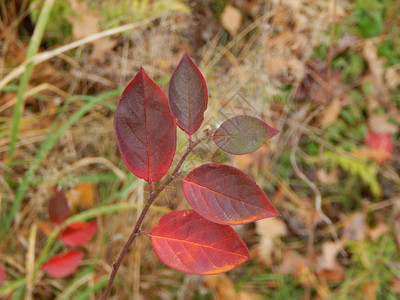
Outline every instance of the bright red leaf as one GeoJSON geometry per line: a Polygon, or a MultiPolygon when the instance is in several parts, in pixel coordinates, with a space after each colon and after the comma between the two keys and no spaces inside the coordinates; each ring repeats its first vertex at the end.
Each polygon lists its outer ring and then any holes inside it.
{"type": "Polygon", "coordinates": [[[176,143],[176,122],[169,108],[167,98],[161,89],[146,73],[142,67],[138,73],[125,89],[118,102],[114,118],[114,126],[119,148],[123,159],[130,171],[138,177],[150,182],[158,181],[168,170],[172,162],[175,153],[176,143]]]}
{"type": "Polygon", "coordinates": [[[56,187],[53,188],[54,192],[54,195],[49,199],[48,210],[48,214],[50,221],[58,225],[59,224],[63,223],[70,215],[71,214],[70,209],[68,205],[67,199],[63,191],[58,191],[56,187]]]}
{"type": "Polygon", "coordinates": [[[97,231],[97,222],[76,222],[71,224],[60,233],[60,238],[66,245],[74,247],[77,246],[82,246],[89,242],[92,237],[94,236],[97,231]]]}
{"type": "Polygon", "coordinates": [[[236,116],[227,120],[218,128],[213,136],[215,142],[219,148],[228,153],[237,155],[246,154],[254,151],[261,147],[267,140],[279,133],[279,131],[273,128],[258,118],[250,116],[236,116]]]}
{"type": "Polygon", "coordinates": [[[393,141],[391,135],[388,133],[378,134],[371,130],[369,130],[366,135],[365,139],[365,143],[367,147],[375,151],[376,151],[375,155],[372,155],[373,158],[380,163],[382,163],[388,159],[391,155],[393,151],[393,141]]]}
{"type": "Polygon", "coordinates": [[[222,273],[230,270],[246,261],[249,257],[249,252],[246,246],[239,236],[230,226],[213,223],[198,214],[192,210],[181,210],[179,211],[174,211],[163,216],[155,226],[151,233],[151,243],[156,254],[163,263],[172,268],[187,273],[203,275],[208,275],[222,273]]]}
{"type": "Polygon", "coordinates": [[[73,250],[71,250],[63,254],[56,255],[51,258],[41,266],[41,269],[48,275],[55,278],[61,278],[66,277],[72,274],[78,267],[84,255],[82,252],[73,250]]]}
{"type": "Polygon", "coordinates": [[[184,180],[183,190],[186,198],[193,209],[198,213],[211,221],[222,224],[242,224],[252,222],[260,219],[272,217],[278,215],[278,213],[269,200],[261,188],[257,186],[253,179],[243,172],[233,167],[222,164],[204,164],[190,172],[184,180]]]}
{"type": "Polygon", "coordinates": [[[6,278],[6,274],[3,266],[1,264],[0,267],[0,286],[4,283],[6,278]]]}
{"type": "Polygon", "coordinates": [[[207,108],[208,98],[208,93],[206,83],[204,78],[200,71],[187,53],[185,53],[172,75],[169,85],[168,96],[169,105],[173,114],[177,119],[177,124],[180,128],[191,136],[193,134],[198,130],[202,123],[204,118],[204,113],[207,108]]]}

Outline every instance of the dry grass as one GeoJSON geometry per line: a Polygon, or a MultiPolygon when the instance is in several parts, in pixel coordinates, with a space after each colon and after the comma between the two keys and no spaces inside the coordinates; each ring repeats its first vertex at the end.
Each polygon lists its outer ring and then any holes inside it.
{"type": "MultiPolygon", "coordinates": [[[[203,145],[183,167],[187,171],[199,163],[211,161],[229,162],[253,176],[259,185],[268,191],[291,232],[289,237],[281,247],[281,252],[296,251],[311,261],[317,256],[324,241],[341,238],[347,219],[329,199],[320,198],[326,189],[315,177],[315,168],[321,169],[324,163],[321,154],[326,149],[339,154],[352,155],[328,142],[332,136],[323,129],[320,119],[325,107],[335,94],[344,95],[350,87],[340,90],[331,87],[332,70],[326,78],[314,71],[312,56],[318,46],[333,44],[329,30],[331,21],[341,22],[350,8],[348,1],[259,1],[246,14],[247,19],[236,36],[229,37],[209,8],[210,1],[191,2],[192,14],[165,12],[153,22],[140,21],[136,27],[115,36],[116,47],[99,60],[90,59],[91,44],[84,40],[76,50],[57,52],[58,46],[46,49],[48,56],[41,60],[39,53],[25,100],[25,107],[17,141],[13,168],[6,166],[11,116],[16,96],[15,90],[0,93],[0,199],[2,219],[14,202],[17,188],[58,116],[61,126],[88,101],[79,96],[59,115],[62,106],[71,95],[99,95],[108,91],[123,88],[142,65],[152,78],[158,79],[164,91],[171,73],[185,50],[192,54],[207,80],[210,96],[205,125],[215,126],[233,114],[255,114],[281,131],[280,135],[254,154],[241,157],[227,157],[210,144],[203,145]],[[315,102],[297,98],[306,76],[310,76],[324,88],[326,98],[315,102]],[[304,139],[323,145],[318,162],[314,162],[305,148],[304,139]],[[290,151],[293,161],[282,161],[282,154],[290,151]],[[282,177],[282,163],[289,169],[287,178],[282,177]],[[283,92],[289,84],[292,89],[283,92]]],[[[35,299],[72,299],[67,294],[82,286],[87,290],[109,277],[112,262],[118,255],[133,227],[140,211],[132,208],[142,206],[148,194],[146,184],[130,175],[120,159],[113,131],[113,107],[117,99],[116,93],[93,107],[74,124],[66,130],[39,166],[8,231],[0,244],[0,264],[7,266],[7,284],[26,277],[27,283],[20,296],[35,299]],[[51,279],[40,272],[33,278],[34,267],[48,237],[37,227],[38,221],[47,221],[47,203],[53,185],[58,185],[65,177],[78,179],[80,175],[90,175],[96,190],[96,197],[93,208],[120,202],[131,204],[130,208],[106,216],[100,214],[94,218],[99,223],[99,231],[95,239],[84,248],[86,255],[78,276],[60,280],[51,279]],[[114,176],[112,180],[103,180],[98,174],[114,176]]],[[[141,237],[134,244],[118,274],[119,280],[114,284],[113,299],[194,299],[194,295],[223,299],[222,292],[199,276],[184,275],[163,266],[155,256],[146,237],[141,237]]],[[[17,38],[17,29],[21,18],[16,15],[0,25],[0,68],[1,86],[14,83],[23,70],[26,44],[17,38]]],[[[162,194],[146,218],[143,230],[148,231],[166,211],[188,207],[181,192],[180,181],[162,194]]],[[[326,278],[318,278],[312,265],[299,279],[304,299],[327,299],[334,294],[334,288],[327,285],[326,278]]],[[[231,280],[242,278],[241,286],[254,300],[263,295],[258,286],[246,281],[251,275],[246,270],[254,274],[266,272],[261,262],[255,269],[250,263],[231,272],[231,280]]],[[[381,165],[379,172],[389,186],[399,186],[398,162],[391,165],[381,165]]],[[[253,250],[258,240],[251,225],[238,229],[253,250]]],[[[390,209],[398,201],[394,193],[385,193],[382,198],[390,203],[376,210],[390,209]]],[[[10,285],[2,294],[8,300],[20,290],[10,285]]],[[[79,180],[61,183],[62,191],[71,191],[79,180]]],[[[374,204],[369,194],[365,200],[359,199],[367,212],[374,204]]],[[[360,147],[359,142],[343,137],[339,142],[360,147]]],[[[272,290],[279,288],[279,280],[267,281],[272,290]]],[[[245,1],[232,1],[244,11],[248,8],[245,1]]],[[[87,299],[98,299],[101,291],[89,294],[87,299]]],[[[185,135],[179,132],[179,145],[184,144],[185,135]]],[[[279,274],[279,269],[271,268],[270,274],[279,274]]],[[[331,71],[331,61],[323,66],[331,71]]],[[[278,266],[280,261],[278,256],[272,260],[278,266]]]]}

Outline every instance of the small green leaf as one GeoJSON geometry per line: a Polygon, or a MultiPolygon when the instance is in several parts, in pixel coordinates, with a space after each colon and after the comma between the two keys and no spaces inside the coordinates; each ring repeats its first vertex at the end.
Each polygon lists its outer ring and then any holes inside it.
{"type": "Polygon", "coordinates": [[[228,153],[239,155],[246,154],[254,151],[261,147],[267,140],[279,133],[279,131],[273,128],[258,118],[249,116],[236,116],[226,121],[218,128],[213,136],[214,141],[220,149],[228,153]]]}

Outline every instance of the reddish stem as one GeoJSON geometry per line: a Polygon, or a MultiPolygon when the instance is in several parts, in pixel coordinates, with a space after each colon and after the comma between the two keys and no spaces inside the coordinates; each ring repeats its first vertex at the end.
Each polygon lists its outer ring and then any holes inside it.
{"type": "Polygon", "coordinates": [[[191,151],[199,144],[209,136],[206,136],[194,142],[190,140],[187,149],[179,161],[171,175],[164,181],[162,185],[158,187],[153,193],[151,183],[149,183],[149,190],[150,194],[146,204],[141,213],[130,236],[123,248],[117,260],[113,263],[112,270],[106,289],[102,297],[103,300],[108,299],[112,286],[119,268],[125,256],[131,245],[137,236],[141,234],[140,228],[148,211],[150,207],[153,202],[157,197],[178,175],[180,169],[183,163],[191,151]]]}

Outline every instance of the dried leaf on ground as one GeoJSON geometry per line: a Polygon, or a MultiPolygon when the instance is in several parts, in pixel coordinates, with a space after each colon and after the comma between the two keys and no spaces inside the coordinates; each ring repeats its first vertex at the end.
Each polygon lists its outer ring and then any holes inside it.
{"type": "Polygon", "coordinates": [[[371,129],[376,133],[381,135],[382,134],[393,134],[397,132],[399,127],[389,121],[389,116],[385,114],[381,114],[379,115],[371,115],[368,120],[368,124],[371,129]]]}
{"type": "Polygon", "coordinates": [[[380,283],[376,281],[371,281],[373,282],[367,282],[362,285],[362,289],[364,296],[363,300],[373,300],[377,299],[376,294],[377,294],[377,290],[380,284],[380,283]]]}
{"type": "Polygon", "coordinates": [[[45,235],[47,237],[49,237],[52,233],[54,229],[54,228],[53,224],[49,222],[39,221],[37,222],[38,226],[42,231],[45,235]]]}
{"type": "Polygon", "coordinates": [[[338,174],[339,176],[339,169],[337,168],[335,168],[329,172],[323,169],[318,169],[316,173],[318,179],[322,184],[329,185],[336,185],[339,183],[339,179],[338,174]]]}
{"type": "Polygon", "coordinates": [[[260,300],[264,298],[262,296],[252,292],[242,291],[236,292],[235,285],[231,279],[224,274],[220,274],[222,275],[217,275],[209,276],[205,279],[205,283],[206,287],[210,289],[215,290],[215,296],[212,298],[215,300],[260,300]]]}
{"type": "Polygon", "coordinates": [[[366,223],[365,214],[361,212],[357,212],[346,220],[344,223],[344,230],[342,240],[347,241],[347,240],[356,241],[361,241],[365,239],[367,232],[367,227],[366,223]]]}
{"type": "Polygon", "coordinates": [[[382,235],[388,232],[389,228],[389,227],[386,223],[382,222],[379,222],[377,225],[371,228],[369,227],[367,231],[367,233],[372,242],[376,242],[382,235]]]}
{"type": "Polygon", "coordinates": [[[223,27],[232,35],[236,35],[242,23],[242,12],[233,6],[228,4],[229,5],[226,5],[221,15],[221,22],[223,27]]]}
{"type": "Polygon", "coordinates": [[[322,246],[322,254],[318,257],[316,271],[317,276],[321,278],[325,278],[331,281],[338,282],[344,279],[346,273],[346,269],[341,265],[339,263],[336,258],[338,254],[343,247],[343,243],[339,241],[335,242],[327,241],[322,246]]]}
{"type": "Polygon", "coordinates": [[[95,198],[96,198],[96,193],[95,186],[91,183],[83,183],[78,185],[74,188],[79,192],[80,198],[80,204],[84,207],[88,208],[93,206],[95,198]]]}
{"type": "Polygon", "coordinates": [[[339,39],[335,46],[332,49],[332,56],[334,57],[343,52],[349,48],[355,45],[355,43],[359,40],[358,36],[346,33],[343,37],[339,39]]]}
{"type": "Polygon", "coordinates": [[[281,264],[279,269],[280,273],[287,275],[291,275],[297,278],[298,277],[303,273],[305,269],[309,269],[311,262],[305,257],[293,251],[285,251],[282,255],[282,264],[281,264]]]}
{"type": "MultiPolygon", "coordinates": [[[[82,2],[77,0],[69,0],[73,9],[77,13],[68,15],[68,19],[72,26],[72,34],[75,39],[79,39],[87,37],[102,31],[100,24],[102,17],[98,14],[92,11],[88,6],[88,2],[86,1],[82,2]]],[[[117,41],[106,38],[103,38],[90,43],[94,46],[90,55],[90,59],[99,60],[103,60],[106,53],[113,49],[116,45],[117,41]]]]}
{"type": "Polygon", "coordinates": [[[323,127],[325,127],[334,123],[337,119],[340,113],[342,105],[339,97],[335,97],[332,101],[326,108],[323,113],[322,118],[322,123],[323,127]]]}
{"type": "Polygon", "coordinates": [[[95,13],[88,8],[88,2],[85,1],[83,2],[76,0],[68,0],[71,4],[72,9],[77,13],[68,15],[68,19],[72,26],[72,34],[75,39],[80,39],[97,33],[101,31],[100,22],[102,18],[101,16],[95,13]]]}
{"type": "Polygon", "coordinates": [[[363,50],[363,55],[368,64],[368,66],[373,78],[373,83],[375,96],[377,100],[381,102],[382,104],[386,104],[390,103],[390,95],[388,90],[383,80],[384,72],[383,62],[381,58],[378,57],[377,53],[377,49],[371,40],[366,40],[363,50]]]}
{"type": "Polygon", "coordinates": [[[389,88],[394,89],[398,88],[400,85],[400,68],[392,66],[393,67],[388,67],[385,73],[385,80],[389,88]]]}
{"type": "Polygon", "coordinates": [[[95,199],[96,199],[96,190],[95,186],[91,183],[83,183],[74,187],[68,191],[67,190],[66,195],[72,211],[74,212],[79,208],[88,208],[93,207],[95,199]]]}
{"type": "Polygon", "coordinates": [[[276,249],[274,246],[274,239],[287,235],[287,227],[285,223],[282,219],[276,217],[274,218],[264,219],[256,222],[256,231],[260,236],[259,241],[256,246],[256,259],[257,259],[267,265],[270,265],[272,262],[272,258],[276,249]]]}

